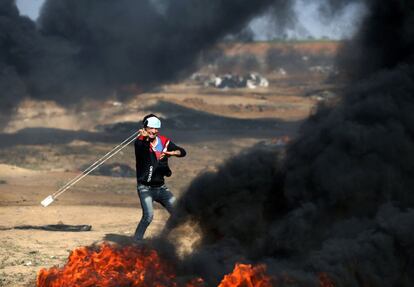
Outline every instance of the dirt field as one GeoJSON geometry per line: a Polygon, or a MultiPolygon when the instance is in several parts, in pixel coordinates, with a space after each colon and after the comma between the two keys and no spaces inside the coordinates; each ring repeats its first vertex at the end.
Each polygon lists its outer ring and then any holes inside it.
{"type": "Polygon", "coordinates": [[[334,41],[315,41],[301,42],[303,41],[295,42],[280,42],[266,42],[245,44],[235,43],[223,44],[222,46],[225,51],[226,55],[252,54],[261,56],[265,54],[268,50],[272,49],[276,49],[284,51],[292,50],[293,49],[305,54],[312,54],[317,55],[326,54],[334,56],[337,52],[339,47],[338,42],[334,41]]]}
{"type": "MultiPolygon", "coordinates": [[[[212,87],[203,87],[188,81],[162,87],[159,91],[137,95],[122,104],[115,100],[102,103],[85,103],[75,109],[67,109],[50,102],[25,101],[0,137],[0,286],[34,286],[37,272],[41,269],[64,264],[70,251],[77,247],[103,241],[115,241],[132,236],[141,214],[134,177],[90,176],[65,193],[48,208],[40,207],[40,201],[78,174],[82,167],[91,163],[127,137],[138,127],[142,116],[153,111],[164,119],[162,132],[187,150],[188,156],[182,159],[173,158],[170,163],[174,175],[166,181],[178,198],[195,177],[202,172],[216,170],[218,166],[233,155],[256,144],[283,146],[285,137],[294,138],[300,124],[310,113],[321,98],[312,95],[333,88],[324,82],[329,75],[308,73],[270,78],[269,88],[220,90],[212,87]],[[60,223],[71,225],[91,225],[93,230],[86,232],[68,232],[40,230],[35,227],[60,223]],[[29,224],[32,229],[18,229],[29,224]]],[[[154,220],[146,236],[156,236],[162,229],[168,214],[157,205],[154,220]]],[[[129,146],[109,162],[123,164],[133,169],[135,165],[133,147],[129,146]]]]}

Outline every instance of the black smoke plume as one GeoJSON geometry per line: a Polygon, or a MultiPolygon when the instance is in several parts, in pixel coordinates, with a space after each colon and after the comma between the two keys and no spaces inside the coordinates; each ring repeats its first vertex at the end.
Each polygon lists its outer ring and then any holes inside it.
{"type": "Polygon", "coordinates": [[[228,161],[215,173],[202,175],[194,181],[179,201],[176,214],[169,222],[170,229],[189,220],[199,225],[202,238],[194,253],[186,259],[188,271],[202,275],[213,284],[224,274],[231,270],[235,261],[267,263],[271,275],[280,276],[286,274],[295,279],[297,286],[318,286],[317,272],[327,272],[337,286],[412,286],[414,282],[414,237],[412,231],[414,227],[414,115],[414,68],[413,57],[414,5],[408,1],[373,1],[366,1],[368,13],[358,34],[341,52],[340,59],[351,59],[342,67],[342,73],[350,75],[347,89],[343,93],[341,102],[333,106],[323,105],[307,121],[281,161],[276,151],[255,148],[228,161]]]}
{"type": "Polygon", "coordinates": [[[34,23],[28,19],[19,17],[18,8],[14,5],[14,1],[0,1],[0,77],[1,103],[2,117],[7,119],[15,106],[26,94],[26,87],[23,76],[25,74],[27,61],[30,56],[30,49],[21,49],[22,45],[30,47],[31,43],[35,41],[36,36],[34,23]]]}

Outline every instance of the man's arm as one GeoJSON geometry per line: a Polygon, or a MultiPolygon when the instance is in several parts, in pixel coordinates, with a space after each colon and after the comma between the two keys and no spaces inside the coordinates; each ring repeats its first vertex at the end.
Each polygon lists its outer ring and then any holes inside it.
{"type": "Polygon", "coordinates": [[[167,151],[164,152],[165,155],[171,156],[182,157],[186,156],[186,150],[181,147],[177,145],[170,141],[168,145],[167,151]]]}
{"type": "Polygon", "coordinates": [[[149,146],[150,144],[147,138],[141,135],[135,140],[134,144],[135,150],[136,155],[137,154],[139,154],[145,151],[146,153],[149,149],[149,146]]]}

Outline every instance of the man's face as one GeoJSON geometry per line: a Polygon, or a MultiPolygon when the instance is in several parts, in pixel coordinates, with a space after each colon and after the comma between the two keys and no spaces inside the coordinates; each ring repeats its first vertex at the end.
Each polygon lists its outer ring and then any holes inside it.
{"type": "Polygon", "coordinates": [[[148,134],[150,139],[152,139],[156,138],[156,137],[158,134],[158,130],[157,128],[147,127],[144,129],[146,130],[148,134]]]}

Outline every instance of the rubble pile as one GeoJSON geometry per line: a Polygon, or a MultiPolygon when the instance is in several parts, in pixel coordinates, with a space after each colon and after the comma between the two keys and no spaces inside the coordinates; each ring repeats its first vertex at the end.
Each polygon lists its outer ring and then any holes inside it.
{"type": "Polygon", "coordinates": [[[269,87],[269,81],[264,77],[257,73],[250,73],[244,76],[231,74],[226,74],[218,76],[214,74],[204,74],[196,73],[191,76],[191,80],[202,86],[207,87],[212,87],[220,89],[245,88],[254,89],[258,87],[269,87]]]}

